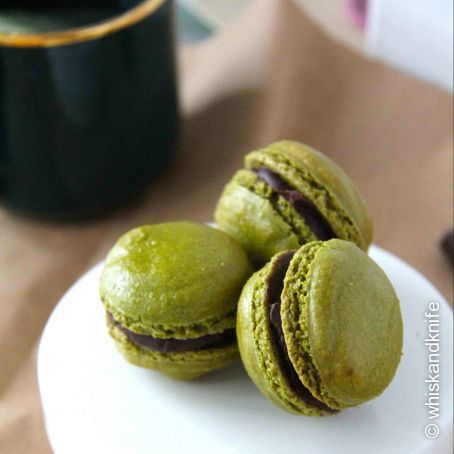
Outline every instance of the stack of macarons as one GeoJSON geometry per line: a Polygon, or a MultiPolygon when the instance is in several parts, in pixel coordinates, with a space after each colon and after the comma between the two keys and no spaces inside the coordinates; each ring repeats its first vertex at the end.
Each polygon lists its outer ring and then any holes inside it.
{"type": "Polygon", "coordinates": [[[282,141],[248,154],[245,159],[245,168],[238,171],[224,189],[215,211],[216,228],[187,222],[166,223],[139,227],[121,237],[107,256],[100,283],[100,295],[105,308],[108,331],[125,359],[137,366],[158,370],[176,379],[192,379],[233,363],[239,351],[248,374],[263,394],[287,411],[307,415],[328,415],[365,402],[381,394],[393,379],[401,357],[403,330],[399,302],[392,286],[385,274],[366,253],[372,239],[372,225],[364,201],[355,185],[337,165],[318,151],[296,142],[282,141]]]}

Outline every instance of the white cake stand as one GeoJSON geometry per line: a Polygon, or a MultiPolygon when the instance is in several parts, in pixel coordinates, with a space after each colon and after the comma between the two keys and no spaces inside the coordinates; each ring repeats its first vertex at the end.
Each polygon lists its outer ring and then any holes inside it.
{"type": "Polygon", "coordinates": [[[287,414],[263,397],[248,378],[240,362],[226,370],[213,373],[195,382],[177,382],[156,372],[144,370],[128,364],[120,357],[105,330],[103,308],[98,298],[98,282],[101,264],[92,269],[73,286],[59,303],[48,322],[41,341],[38,362],[38,376],[48,435],[53,449],[57,454],[104,453],[115,454],[168,453],[261,453],[350,453],[423,453],[452,454],[453,398],[453,318],[451,309],[437,290],[421,275],[404,262],[378,247],[372,247],[371,255],[387,273],[394,285],[401,301],[405,329],[404,354],[395,379],[386,391],[373,401],[331,417],[313,418],[287,414]],[[440,416],[430,420],[428,407],[424,405],[428,398],[428,347],[424,346],[428,326],[425,315],[432,300],[439,304],[440,336],[440,416]],[[436,428],[427,424],[437,424],[440,434],[432,440],[425,435],[434,436],[436,428]]]}

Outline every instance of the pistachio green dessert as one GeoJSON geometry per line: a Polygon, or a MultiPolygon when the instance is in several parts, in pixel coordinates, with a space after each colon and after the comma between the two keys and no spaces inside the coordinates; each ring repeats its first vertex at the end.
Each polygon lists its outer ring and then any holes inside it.
{"type": "Polygon", "coordinates": [[[238,171],[224,189],[215,212],[215,219],[219,228],[233,236],[245,249],[253,263],[259,268],[278,252],[297,248],[310,241],[338,238],[353,242],[366,252],[372,240],[372,224],[364,201],[357,188],[347,175],[332,161],[321,153],[308,146],[293,141],[281,141],[259,150],[249,153],[245,158],[245,168],[238,171]]]}
{"type": "Polygon", "coordinates": [[[143,226],[132,230],[121,237],[109,253],[106,259],[100,282],[100,296],[106,310],[106,320],[109,332],[118,349],[129,362],[142,367],[159,370],[176,379],[192,379],[211,371],[229,365],[237,356],[238,351],[235,333],[235,322],[237,301],[243,285],[250,275],[250,266],[245,252],[233,239],[223,232],[208,226],[185,222],[177,222],[143,226]]]}
{"type": "Polygon", "coordinates": [[[237,338],[242,359],[248,373],[263,394],[289,412],[311,416],[321,416],[336,413],[343,409],[361,404],[380,395],[393,379],[401,357],[403,338],[403,329],[399,301],[391,284],[382,269],[360,249],[350,242],[335,239],[324,242],[314,241],[303,246],[297,251],[280,252],[266,265],[252,276],[245,286],[239,301],[237,320],[237,338]]]}

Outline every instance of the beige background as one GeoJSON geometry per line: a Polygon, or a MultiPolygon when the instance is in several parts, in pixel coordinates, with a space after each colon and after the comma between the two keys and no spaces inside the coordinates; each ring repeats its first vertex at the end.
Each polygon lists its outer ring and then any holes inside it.
{"type": "Polygon", "coordinates": [[[210,220],[217,197],[247,151],[281,138],[302,140],[324,151],[348,172],[364,193],[376,225],[375,242],[407,260],[426,275],[452,302],[452,268],[440,251],[437,244],[442,233],[452,226],[452,97],[447,94],[368,60],[331,40],[289,0],[257,0],[238,20],[209,42],[180,52],[181,99],[184,122],[177,158],[162,178],[135,204],[108,218],[82,225],[59,225],[33,222],[0,209],[0,312],[0,453],[49,453],[44,429],[35,373],[37,345],[46,320],[61,296],[77,277],[103,257],[120,234],[138,224],[183,219],[204,222],[210,220]]]}
{"type": "MultiPolygon", "coordinates": [[[[350,46],[358,49],[362,48],[363,40],[361,32],[352,24],[345,12],[346,11],[345,0],[296,0],[296,4],[303,8],[307,14],[323,27],[323,29],[339,40],[350,46]]],[[[235,20],[242,11],[254,1],[252,0],[181,0],[189,6],[209,23],[216,27],[223,27],[235,20]]]]}

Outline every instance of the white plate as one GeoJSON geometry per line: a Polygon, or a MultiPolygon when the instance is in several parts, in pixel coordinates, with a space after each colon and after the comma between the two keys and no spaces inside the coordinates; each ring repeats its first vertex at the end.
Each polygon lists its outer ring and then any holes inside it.
{"type": "Polygon", "coordinates": [[[374,246],[370,254],[386,271],[394,285],[401,301],[405,328],[404,355],[394,381],[380,397],[366,404],[330,417],[312,418],[287,414],[263,397],[248,378],[240,363],[223,371],[219,371],[194,382],[177,382],[157,373],[129,365],[118,354],[105,329],[103,308],[98,298],[98,281],[101,265],[96,266],[77,282],[62,299],[49,320],[41,341],[38,362],[38,378],[49,438],[54,451],[59,454],[78,453],[198,453],[277,453],[414,453],[431,452],[439,454],[452,452],[453,392],[453,371],[452,311],[440,294],[426,279],[403,261],[374,246]],[[428,409],[425,405],[428,389],[428,351],[424,344],[428,327],[425,316],[430,301],[439,302],[441,367],[440,384],[440,417],[428,420],[428,409]],[[440,435],[432,440],[425,436],[425,426],[433,422],[440,428],[440,435]]]}

